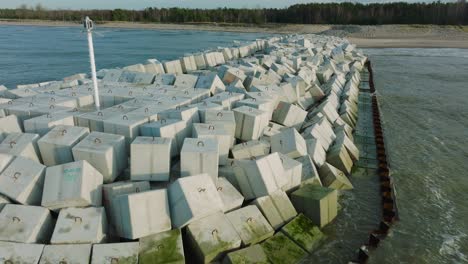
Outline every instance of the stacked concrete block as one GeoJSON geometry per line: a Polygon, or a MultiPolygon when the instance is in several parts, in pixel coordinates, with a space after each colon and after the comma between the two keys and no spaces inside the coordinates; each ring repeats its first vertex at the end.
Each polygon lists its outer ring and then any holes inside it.
{"type": "MultiPolygon", "coordinates": [[[[182,120],[186,122],[188,127],[189,127],[194,123],[200,123],[200,118],[198,112],[198,108],[194,106],[184,106],[182,107],[177,107],[173,109],[169,109],[161,112],[159,114],[159,118],[162,119],[168,119],[166,120],[175,119],[182,120]]],[[[188,131],[189,134],[185,136],[190,136],[190,132],[188,131]]]]}
{"type": "Polygon", "coordinates": [[[285,259],[288,263],[299,263],[309,254],[299,246],[285,235],[280,232],[263,242],[261,245],[270,263],[276,264],[285,263],[285,259]]]}
{"type": "Polygon", "coordinates": [[[161,119],[158,121],[153,122],[140,126],[140,132],[141,136],[150,137],[155,137],[168,138],[172,139],[171,152],[171,156],[173,157],[177,156],[182,148],[185,137],[187,137],[187,122],[182,120],[172,119],[161,119]]]}
{"type": "Polygon", "coordinates": [[[125,137],[126,145],[126,149],[130,150],[129,149],[131,143],[139,134],[139,127],[149,121],[146,117],[142,116],[135,115],[129,114],[123,114],[125,115],[120,115],[112,117],[108,119],[104,120],[103,124],[105,133],[121,135],[125,137]]]}
{"type": "Polygon", "coordinates": [[[250,205],[236,210],[226,214],[227,218],[234,228],[240,237],[242,241],[242,246],[247,246],[258,243],[270,237],[274,234],[274,230],[262,214],[258,208],[254,205],[250,205]]]}
{"type": "Polygon", "coordinates": [[[268,113],[257,109],[246,106],[241,106],[233,110],[235,115],[236,123],[236,132],[235,134],[236,138],[245,141],[255,140],[259,139],[263,132],[263,130],[268,124],[269,120],[268,113]]]}
{"type": "Polygon", "coordinates": [[[11,133],[21,133],[22,131],[22,129],[18,119],[15,115],[8,115],[10,116],[0,117],[0,134],[11,133]]]}
{"type": "Polygon", "coordinates": [[[48,166],[52,166],[67,163],[73,161],[72,149],[75,145],[89,134],[89,129],[80,127],[70,126],[64,126],[60,125],[55,127],[40,139],[38,141],[38,145],[43,161],[44,165],[48,166]]]}
{"type": "Polygon", "coordinates": [[[266,254],[265,253],[265,252],[261,246],[257,244],[258,245],[253,245],[233,252],[227,253],[226,257],[224,258],[222,263],[226,264],[230,264],[253,263],[268,263],[268,259],[266,254]]]}
{"type": "Polygon", "coordinates": [[[329,223],[336,218],[338,205],[337,204],[337,190],[331,189],[329,188],[311,185],[306,185],[291,194],[291,200],[295,207],[298,212],[302,213],[306,216],[311,219],[313,223],[319,227],[323,227],[329,223]]]}
{"type": "Polygon", "coordinates": [[[353,162],[346,149],[344,145],[345,144],[338,144],[333,146],[328,150],[327,157],[326,159],[329,164],[346,173],[349,174],[351,173],[351,169],[353,165],[353,162]]]}
{"type": "Polygon", "coordinates": [[[271,152],[279,152],[291,158],[298,158],[307,154],[307,146],[306,142],[303,137],[299,134],[295,128],[286,128],[279,133],[272,136],[270,140],[271,144],[271,152]]]}
{"type": "Polygon", "coordinates": [[[73,155],[75,160],[86,160],[103,175],[105,183],[113,182],[116,178],[127,166],[128,161],[126,148],[125,145],[125,140],[124,136],[97,132],[92,132],[78,144],[72,148],[73,155]]]}
{"type": "Polygon", "coordinates": [[[166,263],[183,264],[185,263],[184,248],[182,240],[182,235],[180,229],[174,229],[172,230],[151,235],[141,238],[140,237],[139,255],[138,260],[140,264],[150,264],[159,263],[161,264],[166,263]]]}
{"type": "Polygon", "coordinates": [[[40,258],[43,251],[44,245],[38,244],[17,243],[0,241],[0,254],[3,263],[7,264],[8,263],[28,263],[35,264],[39,263],[40,258]]]}
{"type": "Polygon", "coordinates": [[[269,113],[269,119],[273,118],[272,117],[273,111],[276,105],[275,101],[274,100],[264,99],[258,99],[254,97],[253,97],[239,101],[236,103],[236,107],[247,106],[261,110],[269,113]]]}
{"type": "Polygon", "coordinates": [[[252,140],[252,141],[243,142],[243,143],[235,145],[231,150],[231,151],[233,158],[238,160],[241,159],[250,159],[253,157],[257,158],[261,156],[268,155],[270,151],[269,150],[269,145],[263,141],[256,140],[252,140]]]}
{"type": "Polygon", "coordinates": [[[180,89],[191,88],[195,88],[198,78],[196,75],[186,74],[181,74],[176,76],[176,79],[174,83],[174,88],[180,89]]]}
{"type": "Polygon", "coordinates": [[[219,195],[223,203],[223,210],[225,213],[237,209],[241,207],[244,201],[244,198],[239,192],[226,178],[222,177],[220,177],[217,182],[216,185],[219,195]]]}
{"type": "Polygon", "coordinates": [[[0,175],[0,193],[6,196],[17,203],[28,205],[40,205],[41,201],[44,178],[45,166],[37,162],[21,157],[16,157],[0,175]]]}
{"type": "Polygon", "coordinates": [[[211,138],[216,140],[218,145],[219,164],[224,166],[227,162],[230,147],[232,146],[234,140],[230,132],[226,130],[224,124],[193,124],[193,131],[192,135],[194,138],[203,139],[211,138]]]}
{"type": "Polygon", "coordinates": [[[215,184],[217,183],[218,177],[219,151],[219,147],[218,140],[213,138],[186,138],[182,149],[180,154],[181,164],[181,176],[183,177],[205,173],[208,174],[215,184]]]}
{"type": "Polygon", "coordinates": [[[272,120],[282,125],[290,127],[295,127],[296,129],[300,129],[307,115],[307,112],[296,106],[286,102],[280,102],[276,108],[273,113],[272,120]]]}
{"type": "Polygon", "coordinates": [[[224,110],[229,110],[233,109],[237,101],[238,101],[242,100],[245,96],[246,95],[239,93],[227,92],[223,92],[215,95],[214,96],[207,99],[204,101],[215,103],[222,105],[224,110]]]}
{"type": "Polygon", "coordinates": [[[178,60],[173,60],[175,61],[169,61],[163,62],[163,65],[166,73],[171,74],[183,74],[183,70],[181,64],[182,63],[178,60]]]}
{"type": "Polygon", "coordinates": [[[204,123],[218,125],[218,124],[223,126],[226,131],[230,132],[233,139],[234,139],[235,135],[236,127],[236,122],[234,113],[231,111],[226,111],[208,110],[205,112],[205,116],[204,123]]]}
{"type": "Polygon", "coordinates": [[[223,213],[219,212],[190,223],[187,227],[187,236],[188,244],[193,252],[193,255],[197,263],[210,263],[222,259],[225,253],[236,249],[241,246],[241,239],[232,225],[223,213]]]}
{"type": "Polygon", "coordinates": [[[302,181],[302,163],[291,158],[285,155],[280,153],[280,157],[284,171],[284,176],[287,180],[287,184],[282,187],[282,190],[289,192],[297,188],[301,185],[302,181]]]}
{"type": "Polygon", "coordinates": [[[181,228],[194,221],[214,213],[224,211],[224,206],[216,187],[209,175],[204,174],[187,177],[180,178],[170,185],[168,189],[171,217],[173,227],[181,228]]]}
{"type": "Polygon", "coordinates": [[[39,139],[39,135],[35,134],[25,133],[11,133],[0,143],[0,153],[16,156],[20,156],[37,162],[41,162],[40,154],[38,150],[37,143],[39,139]]]}
{"type": "Polygon", "coordinates": [[[171,222],[168,199],[167,190],[163,189],[122,195],[117,196],[112,200],[114,212],[113,211],[114,220],[118,220],[116,223],[117,232],[121,238],[136,239],[152,234],[166,231],[171,229],[171,222]]]}
{"type": "Polygon", "coordinates": [[[199,103],[191,105],[198,108],[199,118],[200,116],[200,121],[203,123],[205,123],[205,119],[206,113],[208,110],[216,111],[220,111],[224,109],[223,106],[220,105],[215,103],[203,101],[199,103]]]}
{"type": "Polygon", "coordinates": [[[171,152],[172,139],[168,138],[146,137],[137,137],[131,144],[130,160],[131,172],[131,179],[133,180],[162,181],[168,181],[170,174],[171,152]]]}
{"type": "Polygon", "coordinates": [[[300,214],[281,229],[281,232],[309,253],[313,253],[315,249],[319,246],[322,241],[324,240],[325,236],[320,230],[314,223],[311,219],[302,214],[300,214]]]}
{"type": "Polygon", "coordinates": [[[72,244],[74,245],[45,245],[39,264],[58,263],[69,263],[84,264],[88,264],[90,260],[91,254],[92,244],[82,244],[78,245],[72,244]]]}
{"type": "Polygon", "coordinates": [[[6,206],[4,205],[11,204],[11,201],[6,197],[0,194],[0,211],[6,206]]]}
{"type": "Polygon", "coordinates": [[[60,210],[60,212],[50,242],[52,244],[83,244],[100,243],[104,241],[106,237],[107,227],[107,221],[104,208],[102,207],[91,207],[87,208],[68,208],[60,210]]]}
{"type": "Polygon", "coordinates": [[[336,138],[334,144],[335,145],[340,146],[338,145],[343,145],[353,162],[359,160],[359,150],[353,142],[346,134],[347,133],[343,130],[336,132],[336,138]]]}
{"type": "Polygon", "coordinates": [[[100,206],[102,196],[101,194],[102,190],[101,186],[103,182],[103,177],[101,173],[95,169],[86,161],[78,161],[76,162],[68,163],[47,168],[44,183],[44,188],[41,205],[52,210],[57,210],[62,208],[73,207],[100,206]]]}
{"type": "Polygon", "coordinates": [[[229,84],[237,80],[239,80],[243,82],[246,78],[247,77],[243,71],[237,68],[230,68],[226,70],[223,77],[223,82],[229,84]]]}
{"type": "Polygon", "coordinates": [[[207,68],[207,66],[208,66],[203,53],[195,53],[194,56],[195,62],[198,70],[202,70],[207,68]]]}
{"type": "Polygon", "coordinates": [[[308,139],[306,139],[307,152],[317,166],[320,167],[324,165],[326,160],[326,153],[319,141],[319,140],[312,138],[308,139]]]}
{"type": "Polygon", "coordinates": [[[315,164],[312,159],[310,155],[307,155],[296,159],[296,161],[300,162],[302,165],[302,169],[301,184],[310,184],[315,185],[322,186],[322,184],[315,164]]]}
{"type": "Polygon", "coordinates": [[[222,166],[219,167],[218,173],[220,177],[223,177],[231,183],[236,189],[236,190],[240,191],[239,183],[238,182],[235,173],[236,168],[239,167],[239,164],[234,161],[236,160],[228,159],[228,161],[226,165],[222,166]]]}
{"type": "Polygon", "coordinates": [[[53,222],[51,214],[48,209],[36,206],[32,206],[11,204],[7,204],[0,213],[0,241],[6,241],[22,243],[45,243],[49,240],[53,227],[53,222]]]}
{"type": "Polygon", "coordinates": [[[353,189],[353,186],[349,179],[348,179],[344,173],[335,167],[327,163],[326,163],[319,168],[319,173],[323,186],[339,190],[348,190],[353,189]]]}
{"type": "Polygon", "coordinates": [[[197,70],[197,67],[195,59],[193,55],[187,55],[181,58],[180,59],[180,60],[183,72],[185,73],[189,73],[197,70]]]}
{"type": "Polygon", "coordinates": [[[287,223],[297,215],[297,212],[287,195],[284,191],[279,190],[269,195],[255,199],[252,203],[258,207],[270,224],[275,230],[277,230],[287,223]]]}
{"type": "Polygon", "coordinates": [[[284,175],[284,169],[280,157],[277,152],[258,159],[248,160],[238,160],[235,162],[239,165],[235,167],[235,176],[240,189],[244,197],[248,200],[268,195],[285,186],[288,182],[284,175]]]}
{"type": "Polygon", "coordinates": [[[121,243],[99,244],[94,244],[92,248],[91,264],[96,264],[107,263],[111,264],[115,263],[119,263],[138,264],[138,258],[139,242],[128,242],[126,243],[121,243]]]}

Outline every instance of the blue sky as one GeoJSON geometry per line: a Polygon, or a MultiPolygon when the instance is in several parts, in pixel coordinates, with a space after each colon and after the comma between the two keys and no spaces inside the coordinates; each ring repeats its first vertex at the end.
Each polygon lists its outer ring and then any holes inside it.
{"type": "MultiPolygon", "coordinates": [[[[231,0],[227,1],[211,0],[0,0],[0,8],[14,8],[19,6],[22,4],[26,4],[30,6],[39,3],[48,8],[55,9],[113,9],[117,8],[134,9],[142,9],[146,7],[179,7],[202,8],[231,7],[237,8],[242,7],[252,8],[257,7],[274,7],[279,8],[298,3],[321,2],[344,2],[344,0],[322,0],[318,1],[310,0],[231,0]]],[[[371,0],[355,0],[353,2],[391,2],[393,1],[371,0]]],[[[424,0],[407,0],[407,2],[424,2],[424,0]]],[[[348,0],[348,2],[353,0],[348,0]]]]}

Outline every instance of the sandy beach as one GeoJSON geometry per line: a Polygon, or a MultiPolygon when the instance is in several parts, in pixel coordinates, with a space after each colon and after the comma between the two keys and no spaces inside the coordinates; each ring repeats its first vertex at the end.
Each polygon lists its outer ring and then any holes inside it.
{"type": "MultiPolygon", "coordinates": [[[[360,25],[320,25],[286,24],[244,25],[211,23],[195,24],[172,24],[150,23],[112,22],[99,23],[97,27],[114,28],[123,28],[157,30],[192,30],[215,31],[240,32],[256,32],[276,34],[312,33],[317,34],[333,35],[347,38],[359,47],[366,48],[468,48],[468,26],[450,26],[428,25],[378,25],[374,26],[360,25]]],[[[0,26],[7,25],[50,26],[74,26],[79,27],[81,24],[69,22],[55,21],[27,20],[0,20],[0,26]]]]}

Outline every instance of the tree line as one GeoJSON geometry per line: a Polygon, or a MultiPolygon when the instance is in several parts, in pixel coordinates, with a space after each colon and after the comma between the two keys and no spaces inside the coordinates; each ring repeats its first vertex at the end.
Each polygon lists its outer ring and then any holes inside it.
{"type": "Polygon", "coordinates": [[[314,3],[293,5],[287,8],[240,9],[230,8],[206,9],[171,8],[147,8],[143,10],[126,10],[122,9],[108,10],[48,10],[39,4],[35,7],[28,7],[24,5],[15,9],[0,9],[0,19],[33,19],[63,21],[81,21],[84,16],[89,16],[97,22],[108,21],[123,21],[157,23],[232,23],[255,24],[278,23],[309,24],[359,24],[363,25],[386,24],[428,24],[451,25],[468,25],[468,5],[465,0],[460,0],[456,2],[408,3],[404,2],[363,4],[357,3],[314,3]]]}

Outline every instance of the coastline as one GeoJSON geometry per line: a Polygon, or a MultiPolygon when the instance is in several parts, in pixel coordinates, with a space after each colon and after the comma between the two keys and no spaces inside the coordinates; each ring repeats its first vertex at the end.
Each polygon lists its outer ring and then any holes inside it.
{"type": "MultiPolygon", "coordinates": [[[[468,26],[412,25],[378,25],[374,26],[360,25],[315,25],[293,24],[240,25],[232,24],[204,23],[197,24],[193,23],[183,24],[151,23],[115,22],[98,23],[98,27],[109,28],[117,28],[151,30],[186,30],[217,31],[251,33],[284,34],[316,34],[335,35],[348,38],[351,42],[361,48],[463,48],[468,49],[468,26]]],[[[0,19],[0,26],[40,26],[63,27],[81,27],[81,24],[77,23],[62,21],[26,20],[10,20],[0,19]]]]}

